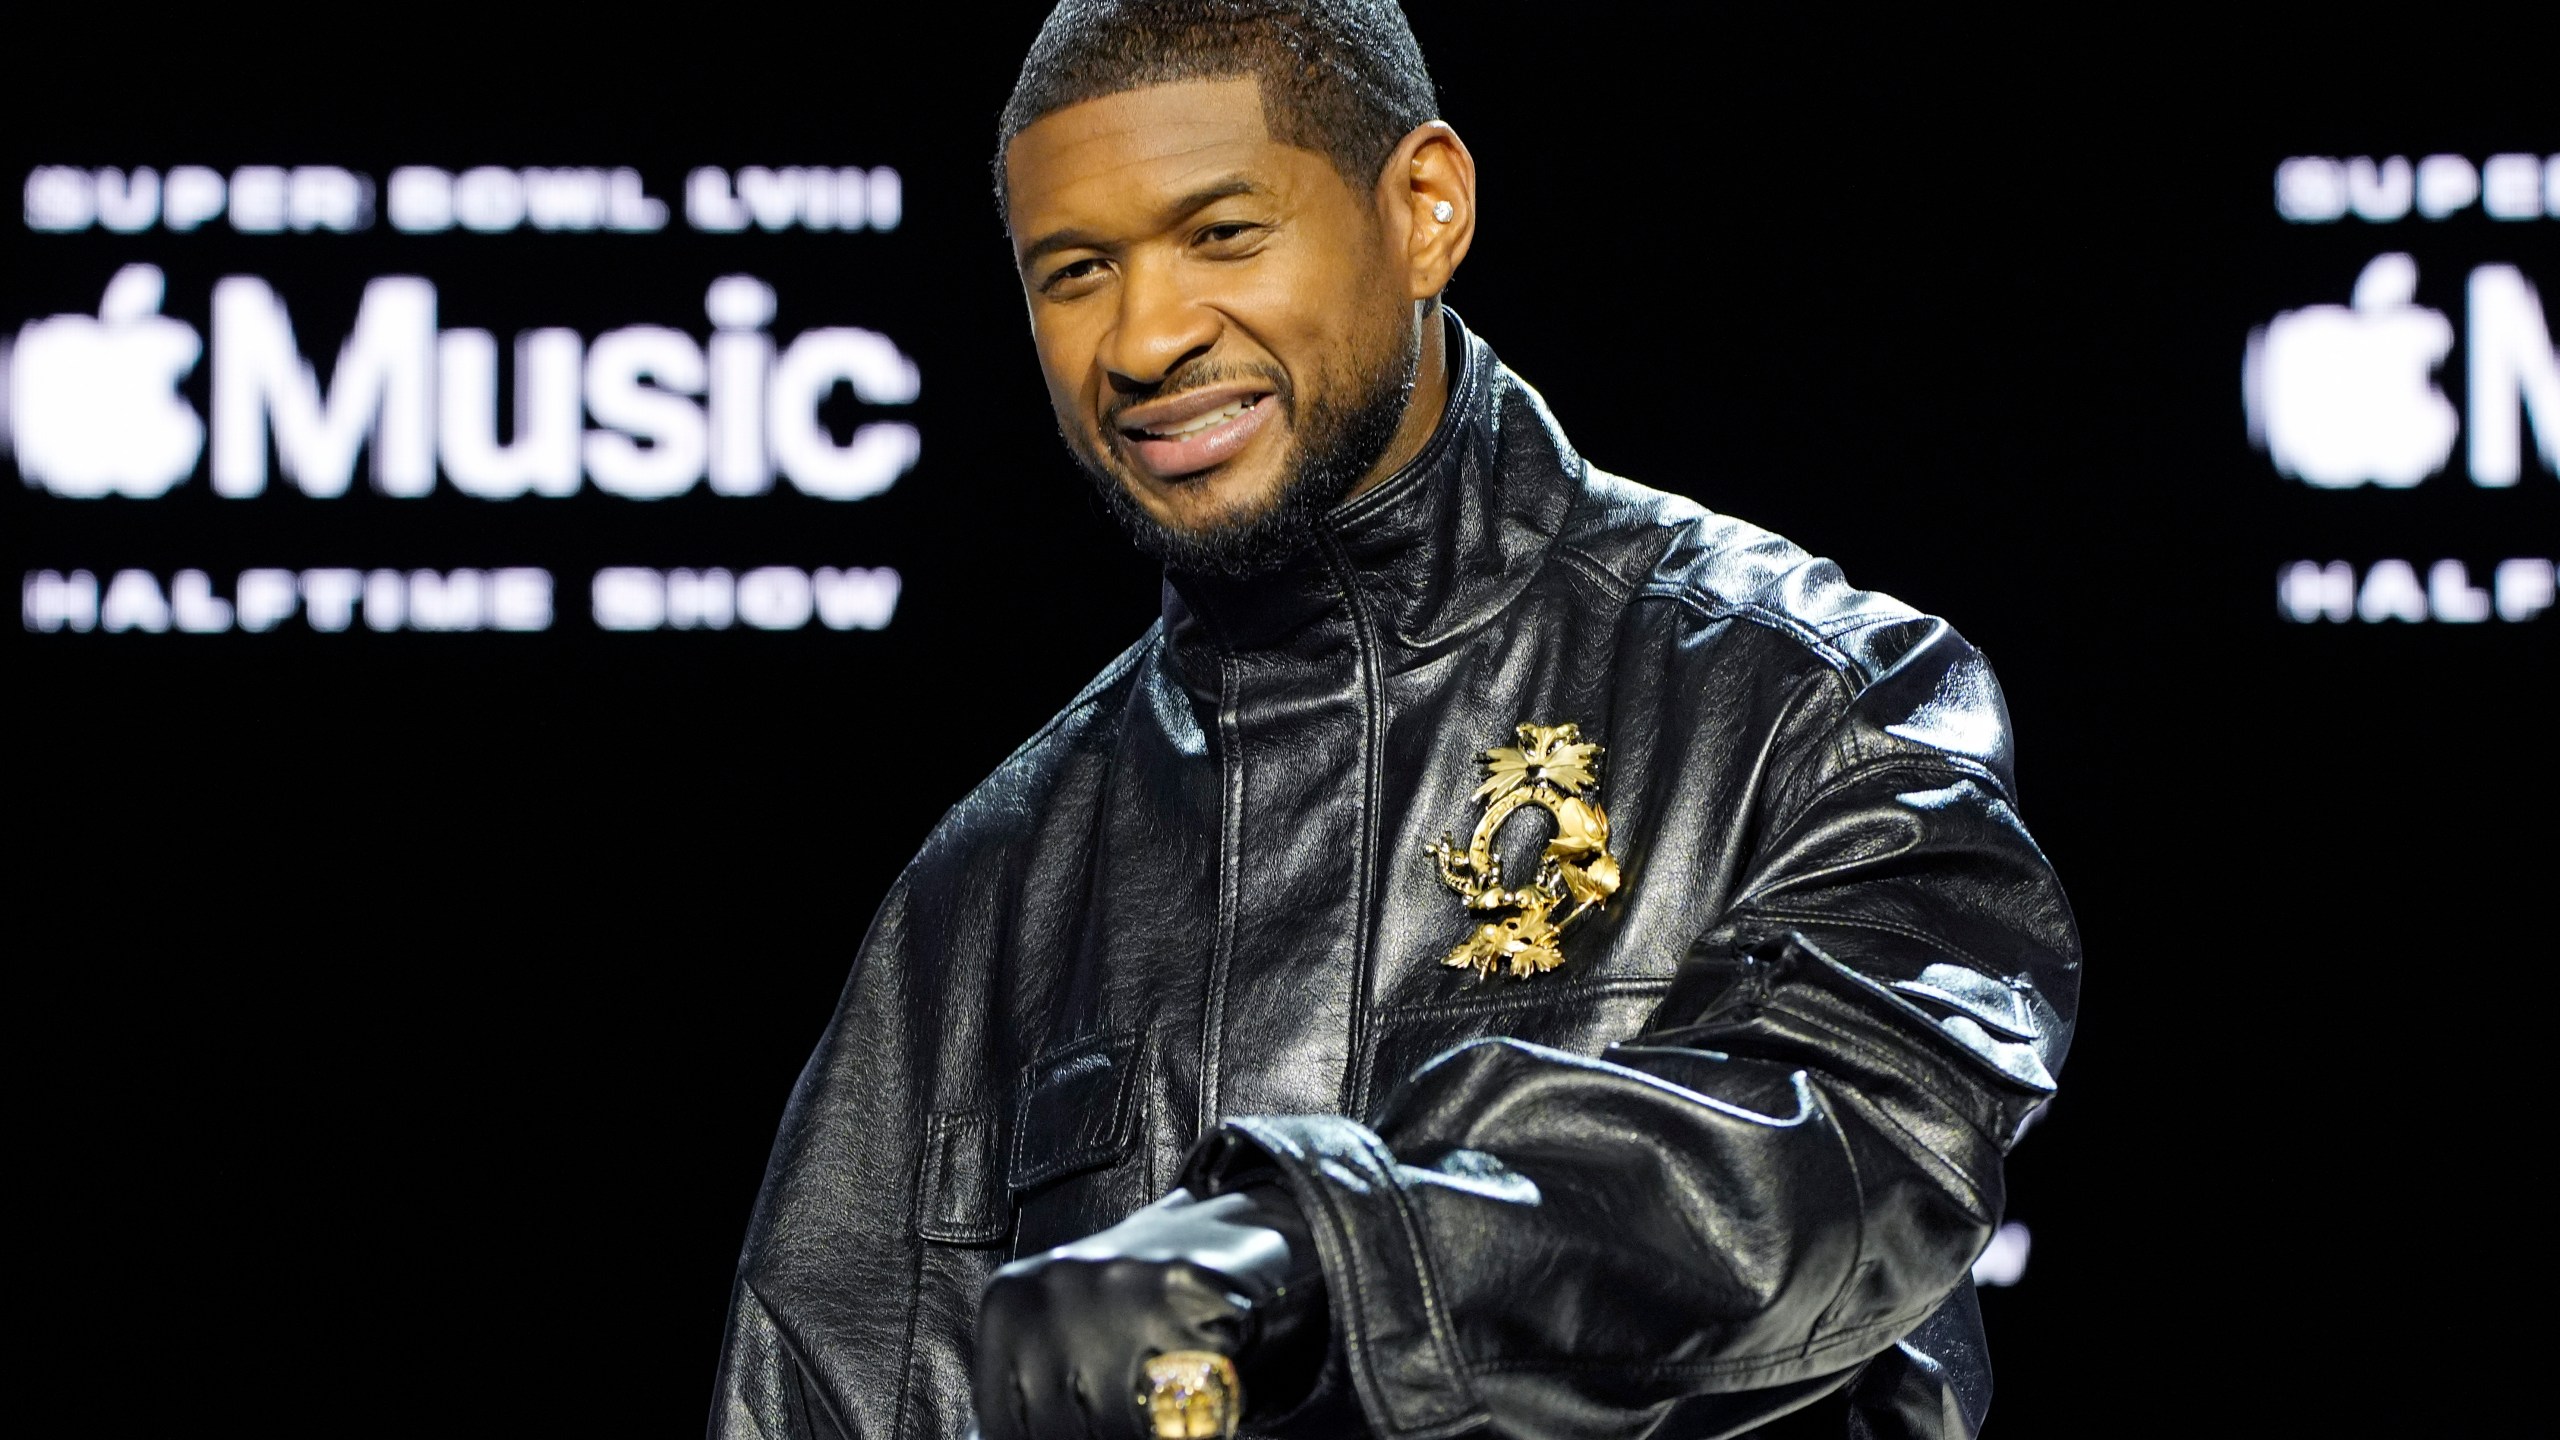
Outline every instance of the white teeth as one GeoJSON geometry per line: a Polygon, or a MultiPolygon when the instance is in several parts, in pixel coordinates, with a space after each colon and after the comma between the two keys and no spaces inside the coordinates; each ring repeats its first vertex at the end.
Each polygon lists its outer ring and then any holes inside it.
{"type": "Polygon", "coordinates": [[[1149,435],[1161,438],[1181,438],[1213,427],[1234,418],[1248,408],[1250,402],[1240,399],[1221,406],[1174,427],[1148,430],[1149,435]]]}

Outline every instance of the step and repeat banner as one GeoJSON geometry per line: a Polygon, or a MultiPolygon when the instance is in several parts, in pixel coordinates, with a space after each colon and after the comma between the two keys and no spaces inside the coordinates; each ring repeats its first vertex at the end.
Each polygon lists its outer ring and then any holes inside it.
{"type": "Polygon", "coordinates": [[[2246,436],[2271,480],[2296,491],[2282,499],[2283,526],[2299,546],[2275,575],[2275,615],[2287,625],[2548,625],[2560,544],[2549,496],[2560,461],[2560,369],[2545,288],[2560,279],[2560,155],[2512,152],[2491,154],[2291,155],[2274,168],[2258,286],[2281,307],[2248,330],[2239,377],[2246,436]]]}
{"type": "MultiPolygon", "coordinates": [[[[892,166],[466,167],[35,165],[20,175],[22,238],[0,439],[29,492],[18,619],[43,636],[390,631],[878,630],[898,615],[900,571],[865,554],[707,557],[697,564],[643,563],[526,542],[518,510],[549,506],[610,530],[671,499],[717,496],[728,530],[800,530],[774,496],[855,508],[898,487],[926,453],[922,366],[875,314],[885,293],[1000,281],[990,266],[939,275],[932,256],[895,255],[906,182],[892,166]],[[716,241],[785,234],[839,237],[840,266],[722,270],[716,241]],[[161,510],[185,511],[204,553],[118,554],[118,531],[151,532],[161,510]],[[293,554],[259,554],[253,529],[293,554]],[[684,265],[654,263],[674,239],[684,265]],[[440,511],[410,527],[401,507],[440,511]]],[[[2273,167],[2251,281],[2264,302],[2233,325],[2241,364],[2225,459],[2245,456],[2299,542],[2252,611],[2301,625],[2515,625],[2541,622],[2555,604],[2554,543],[2531,523],[2560,461],[2560,371],[2545,292],[2560,231],[2560,156],[2510,152],[2285,157],[2273,167]]]]}
{"type": "Polygon", "coordinates": [[[174,632],[239,640],[271,633],[883,629],[899,614],[901,573],[864,553],[805,555],[787,541],[809,506],[859,508],[909,478],[925,452],[922,366],[879,317],[881,286],[844,283],[888,264],[905,212],[903,176],[891,165],[699,167],[663,176],[637,168],[44,165],[21,175],[22,269],[8,289],[21,307],[5,350],[5,446],[28,491],[18,609],[25,630],[65,640],[174,632]],[[740,535],[770,528],[774,554],[669,565],[545,545],[521,511],[546,507],[592,531],[646,532],[640,512],[694,496],[738,512],[710,519],[740,535]],[[754,237],[791,233],[840,239],[826,264],[746,269],[754,237]],[[164,537],[171,516],[182,516],[196,554],[164,537]]]}
{"type": "MultiPolygon", "coordinates": [[[[338,132],[325,114],[236,125],[190,100],[90,139],[68,107],[11,153],[0,332],[0,515],[18,623],[0,628],[37,733],[18,756],[65,954],[156,924],[149,965],[48,971],[58,1069],[95,1094],[176,1076],[282,1136],[236,1175],[260,1258],[301,1242],[296,1196],[336,1193],[350,1164],[394,1194],[430,1170],[464,1216],[434,1284],[501,1294],[525,1207],[615,1241],[558,1263],[643,1341],[593,1328],[506,1365],[547,1376],[632,1361],[610,1388],[684,1420],[705,1397],[737,1243],[780,1109],[880,896],[937,817],[1150,622],[1158,577],[1118,537],[1056,440],[986,170],[994,116],[1030,28],[938,19],[933,44],[820,55],[769,120],[763,76],[740,71],[683,126],[612,85],[512,149],[503,115],[457,132],[389,105],[338,132]],[[234,968],[197,962],[195,936],[252,937],[282,958],[234,968]],[[152,1026],[173,1061],[117,1078],[129,1032],[152,1026]],[[600,1220],[590,1177],[655,1165],[600,1220]],[[828,86],[870,95],[839,121],[828,86]]],[[[2116,1181],[2159,1085],[2206,1104],[2192,969],[2150,965],[2163,944],[2242,957],[2210,978],[2272,1080],[2335,1075],[2334,1041],[2370,989],[2296,977],[2434,919],[2398,896],[2451,893],[2525,804],[2485,783],[2436,783],[2467,737],[2548,723],[2532,677],[2560,623],[2560,137],[2365,126],[2083,142],[2120,118],[2095,106],[2028,137],[1836,82],[1846,142],[1768,93],[1698,99],[1668,57],[1620,83],[1634,21],[1562,58],[1452,9],[1426,29],[1449,111],[1483,164],[1483,231],[1451,300],[1547,397],[1593,462],[1771,526],[1958,625],[1995,657],[2018,713],[2033,824],[2083,909],[2106,1027],[2013,1167],[2012,1211],[1979,1265],[2019,1433],[2066,1432],[2085,1407],[2088,1336],[2124,1323],[2104,1282],[2130,1255],[2163,1274],[2215,1238],[2116,1181]],[[1621,110],[1666,133],[1723,104],[1680,193],[1634,215],[1580,173],[1621,110]],[[2194,793],[2129,803],[2125,776],[2165,744],[2208,775],[2194,793]],[[2232,893],[2280,898],[2236,931],[2211,910],[2232,893]],[[2391,729],[2408,764],[2371,761],[2367,728],[2391,729]]],[[[59,1174],[218,1133],[183,1116],[145,1144],[68,1119],[59,1174]]],[[[2219,1108],[2215,1157],[2239,1205],[2275,1141],[2219,1108]]],[[[2502,890],[2473,950],[2508,963],[2526,906],[2502,890]]],[[[454,1374],[484,1343],[414,1330],[454,1374]]],[[[2310,1135],[2328,1101],[2268,1105],[2310,1135]]]]}

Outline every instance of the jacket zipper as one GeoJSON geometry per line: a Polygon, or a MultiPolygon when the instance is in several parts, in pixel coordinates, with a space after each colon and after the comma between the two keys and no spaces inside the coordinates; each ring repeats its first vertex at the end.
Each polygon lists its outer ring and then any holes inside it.
{"type": "Polygon", "coordinates": [[[1239,701],[1240,683],[1236,661],[1220,654],[1220,699],[1217,719],[1221,773],[1218,904],[1215,939],[1202,1010],[1199,1055],[1199,1111],[1195,1135],[1205,1135],[1220,1122],[1223,1020],[1240,898],[1241,836],[1244,776],[1239,701]]]}

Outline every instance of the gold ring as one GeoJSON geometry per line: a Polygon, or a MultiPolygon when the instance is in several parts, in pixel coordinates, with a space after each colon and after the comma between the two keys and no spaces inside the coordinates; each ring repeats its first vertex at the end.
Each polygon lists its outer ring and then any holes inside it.
{"type": "Polygon", "coordinates": [[[1206,1351],[1188,1350],[1160,1354],[1145,1360],[1137,1401],[1159,1440],[1233,1440],[1243,1407],[1242,1386],[1235,1367],[1226,1355],[1206,1351]]]}

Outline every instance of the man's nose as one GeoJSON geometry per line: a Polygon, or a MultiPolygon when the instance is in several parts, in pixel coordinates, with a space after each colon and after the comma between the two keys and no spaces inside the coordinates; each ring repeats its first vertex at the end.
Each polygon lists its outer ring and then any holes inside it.
{"type": "Polygon", "coordinates": [[[1217,311],[1193,297],[1165,265],[1132,264],[1124,271],[1115,323],[1099,355],[1115,387],[1124,392],[1150,390],[1160,385],[1194,357],[1206,353],[1218,338],[1221,324],[1217,311]]]}

